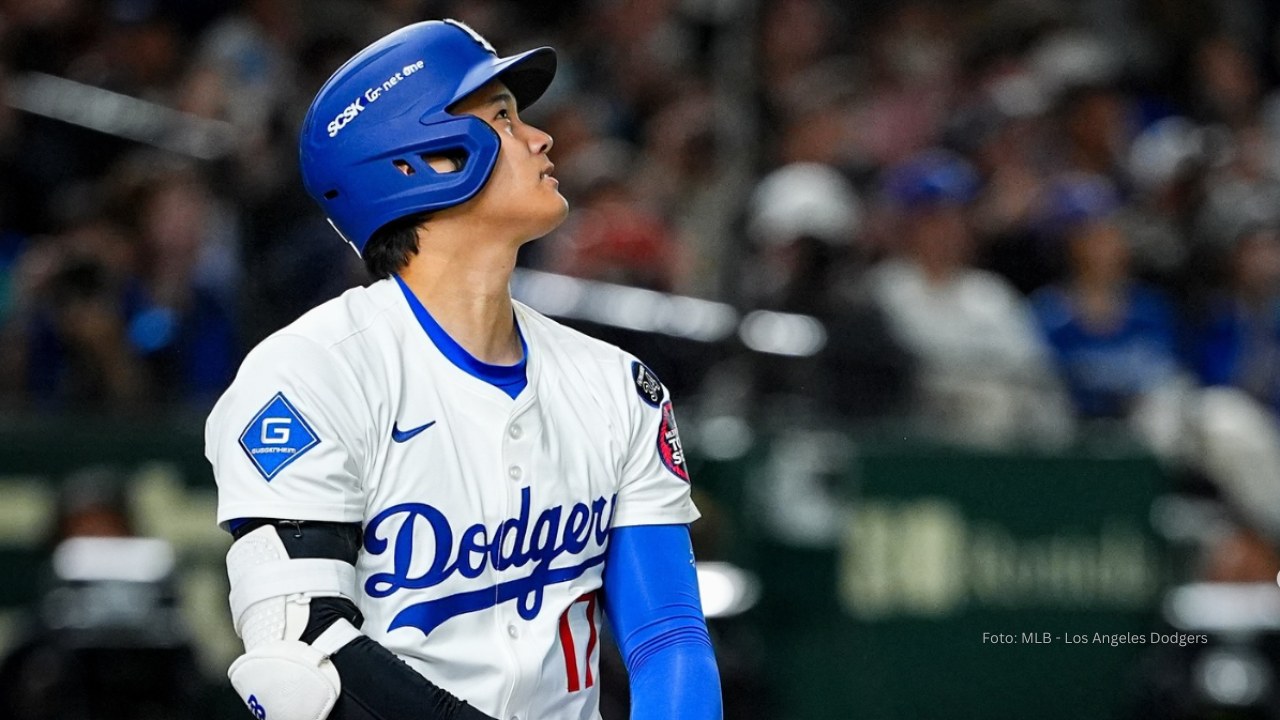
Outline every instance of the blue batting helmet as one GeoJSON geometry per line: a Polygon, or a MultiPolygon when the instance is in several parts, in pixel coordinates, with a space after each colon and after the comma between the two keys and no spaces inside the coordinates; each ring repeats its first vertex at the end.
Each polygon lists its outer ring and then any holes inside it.
{"type": "Polygon", "coordinates": [[[473,116],[449,114],[450,107],[491,80],[502,79],[522,109],[537,100],[549,85],[556,71],[556,52],[547,46],[502,59],[482,36],[460,22],[448,20],[416,23],[389,34],[358,53],[334,73],[316,95],[305,118],[300,136],[300,159],[304,185],[342,236],[361,254],[370,237],[386,224],[413,214],[446,208],[468,201],[484,186],[494,168],[501,141],[489,124],[473,116]],[[459,170],[442,174],[431,168],[426,159],[443,156],[457,160],[459,170]]]}

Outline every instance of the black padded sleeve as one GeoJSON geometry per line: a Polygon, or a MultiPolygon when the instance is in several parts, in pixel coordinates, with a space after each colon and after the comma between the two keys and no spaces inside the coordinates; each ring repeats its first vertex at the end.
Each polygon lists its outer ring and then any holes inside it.
{"type": "MultiPolygon", "coordinates": [[[[346,645],[331,657],[342,683],[340,697],[327,720],[494,720],[423,677],[392,652],[367,636],[361,636],[346,645]]],[[[232,534],[238,539],[264,525],[275,528],[291,558],[333,558],[355,565],[360,545],[360,526],[355,523],[251,519],[238,525],[232,534]]],[[[338,596],[312,599],[309,620],[300,640],[311,643],[338,619],[346,619],[359,628],[363,622],[363,616],[350,600],[338,596]]]]}
{"type": "Polygon", "coordinates": [[[494,720],[424,678],[393,653],[367,636],[361,636],[345,646],[331,658],[342,681],[342,692],[328,720],[420,720],[439,718],[443,720],[494,720]]]}
{"type": "Polygon", "coordinates": [[[275,527],[290,557],[294,559],[313,558],[326,558],[335,559],[355,565],[361,544],[361,531],[359,523],[344,523],[313,521],[291,521],[264,519],[249,519],[237,525],[233,532],[234,538],[239,539],[265,525],[271,525],[275,527]]]}

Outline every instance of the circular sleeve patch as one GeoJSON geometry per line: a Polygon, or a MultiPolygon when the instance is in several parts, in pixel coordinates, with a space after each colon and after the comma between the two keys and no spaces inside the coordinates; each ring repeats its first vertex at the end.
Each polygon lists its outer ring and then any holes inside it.
{"type": "Polygon", "coordinates": [[[652,407],[658,407],[664,396],[664,389],[655,373],[638,361],[633,361],[631,369],[632,378],[639,395],[644,402],[652,407]]]}
{"type": "Polygon", "coordinates": [[[676,476],[686,482],[690,482],[683,449],[674,415],[672,403],[668,401],[662,405],[662,414],[657,441],[658,449],[663,465],[676,476]]]}

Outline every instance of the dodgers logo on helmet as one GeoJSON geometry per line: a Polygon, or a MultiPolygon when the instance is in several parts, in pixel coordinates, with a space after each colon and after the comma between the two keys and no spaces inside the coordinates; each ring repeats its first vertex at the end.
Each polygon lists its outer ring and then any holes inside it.
{"type": "Polygon", "coordinates": [[[450,114],[449,108],[495,78],[505,83],[522,109],[541,97],[555,74],[556,56],[552,48],[540,48],[503,58],[475,31],[456,21],[430,21],[407,26],[376,41],[338,69],[317,94],[306,114],[299,143],[301,169],[305,186],[342,237],[360,253],[375,231],[400,218],[456,205],[471,199],[487,181],[496,162],[501,140],[486,122],[471,116],[450,114]],[[430,167],[427,159],[441,155],[460,159],[459,170],[441,174],[430,167]]]}

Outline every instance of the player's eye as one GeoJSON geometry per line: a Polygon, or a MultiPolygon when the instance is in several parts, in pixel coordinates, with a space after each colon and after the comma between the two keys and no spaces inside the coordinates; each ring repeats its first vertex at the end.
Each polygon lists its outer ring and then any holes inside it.
{"type": "Polygon", "coordinates": [[[495,118],[501,120],[506,120],[510,121],[511,117],[508,109],[504,108],[499,110],[495,118]]]}

